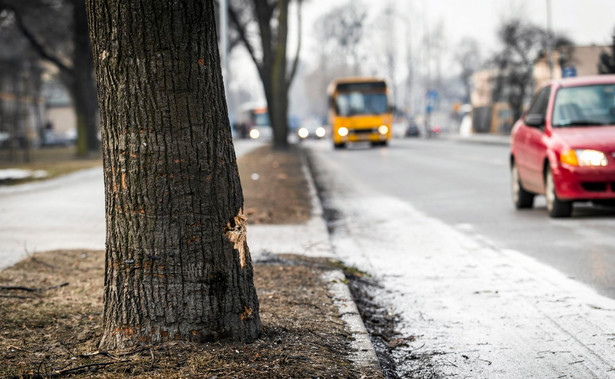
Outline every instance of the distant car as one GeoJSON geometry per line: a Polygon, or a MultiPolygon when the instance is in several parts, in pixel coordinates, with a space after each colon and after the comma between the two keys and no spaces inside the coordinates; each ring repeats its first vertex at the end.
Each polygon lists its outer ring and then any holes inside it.
{"type": "Polygon", "coordinates": [[[309,120],[301,125],[301,127],[296,131],[300,141],[308,139],[323,139],[326,135],[326,129],[322,124],[315,120],[309,120]]]}
{"type": "Polygon", "coordinates": [[[574,201],[591,201],[595,203],[615,204],[615,75],[563,79],[551,82],[540,90],[531,101],[529,109],[520,120],[515,123],[512,131],[510,160],[513,202],[518,209],[532,207],[535,195],[546,195],[548,212],[551,217],[570,217],[574,201]]]}
{"type": "Polygon", "coordinates": [[[405,132],[405,136],[408,137],[419,137],[421,133],[420,134],[420,129],[418,125],[413,121],[409,121],[405,132]]]}

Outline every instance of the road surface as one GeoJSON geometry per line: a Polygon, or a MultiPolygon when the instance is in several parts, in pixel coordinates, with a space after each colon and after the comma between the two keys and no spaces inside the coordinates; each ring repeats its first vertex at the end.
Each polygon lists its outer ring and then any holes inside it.
{"type": "Polygon", "coordinates": [[[389,148],[372,149],[366,146],[356,146],[347,150],[333,150],[328,141],[306,144],[330,220],[331,238],[335,254],[344,261],[374,275],[384,287],[375,291],[375,298],[400,317],[399,327],[403,337],[410,341],[410,351],[397,357],[401,375],[409,376],[417,368],[418,356],[430,356],[438,373],[462,377],[511,378],[544,377],[615,377],[615,308],[613,271],[615,211],[580,206],[569,220],[548,219],[543,198],[538,200],[535,209],[522,212],[514,210],[510,199],[507,146],[471,144],[439,139],[393,140],[389,148]]]}

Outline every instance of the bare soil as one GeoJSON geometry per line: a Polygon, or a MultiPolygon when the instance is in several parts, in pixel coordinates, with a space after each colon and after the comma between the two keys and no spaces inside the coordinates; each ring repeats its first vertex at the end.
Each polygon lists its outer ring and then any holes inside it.
{"type": "MultiPolygon", "coordinates": [[[[71,250],[46,252],[33,255],[0,273],[0,377],[39,378],[63,376],[113,378],[133,377],[142,378],[335,378],[382,377],[381,372],[358,372],[348,358],[351,336],[347,333],[321,277],[322,272],[333,267],[332,262],[292,256],[274,257],[268,261],[255,264],[255,282],[260,302],[264,333],[258,340],[250,344],[223,342],[203,344],[180,342],[144,347],[128,351],[99,351],[97,345],[101,337],[102,294],[104,275],[104,251],[71,250]]],[[[261,181],[250,187],[243,173],[244,194],[254,217],[272,222],[299,222],[309,215],[309,200],[303,176],[297,152],[281,153],[261,149],[240,160],[240,171],[259,174],[261,181]],[[282,201],[259,201],[263,191],[282,201]],[[281,183],[285,187],[283,196],[279,196],[281,183]],[[261,208],[260,204],[267,204],[267,208],[261,208]]]]}

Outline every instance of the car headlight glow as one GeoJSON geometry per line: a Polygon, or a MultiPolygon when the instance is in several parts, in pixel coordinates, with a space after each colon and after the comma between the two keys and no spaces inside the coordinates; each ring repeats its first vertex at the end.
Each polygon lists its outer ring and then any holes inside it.
{"type": "Polygon", "coordinates": [[[303,128],[303,127],[298,130],[298,136],[301,138],[307,138],[309,134],[309,132],[307,128],[303,128]]]}
{"type": "Polygon", "coordinates": [[[340,127],[338,130],[338,135],[342,137],[343,137],[347,136],[349,131],[348,130],[346,127],[340,127]]]}
{"type": "Polygon", "coordinates": [[[249,134],[250,138],[254,139],[258,139],[260,137],[260,133],[259,130],[255,129],[251,129],[249,134]]]}
{"type": "Polygon", "coordinates": [[[571,166],[592,167],[608,166],[608,161],[604,153],[596,150],[586,149],[577,149],[573,150],[567,150],[560,155],[560,161],[571,166]]]}
{"type": "Polygon", "coordinates": [[[388,128],[386,125],[382,125],[378,127],[378,130],[379,134],[383,135],[387,134],[389,129],[388,128]]]}
{"type": "Polygon", "coordinates": [[[325,136],[326,132],[325,128],[321,127],[318,127],[315,132],[316,136],[319,138],[323,138],[325,136]]]}

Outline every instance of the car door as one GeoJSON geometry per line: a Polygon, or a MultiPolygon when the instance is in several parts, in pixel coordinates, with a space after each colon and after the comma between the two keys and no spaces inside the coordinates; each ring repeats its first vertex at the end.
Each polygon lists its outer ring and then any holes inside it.
{"type": "Polygon", "coordinates": [[[521,179],[525,189],[533,192],[540,193],[544,191],[544,183],[542,170],[543,162],[546,152],[546,146],[544,136],[547,109],[551,90],[549,85],[537,93],[533,99],[529,109],[524,118],[521,128],[522,132],[518,138],[518,153],[516,157],[517,162],[521,179]]]}

